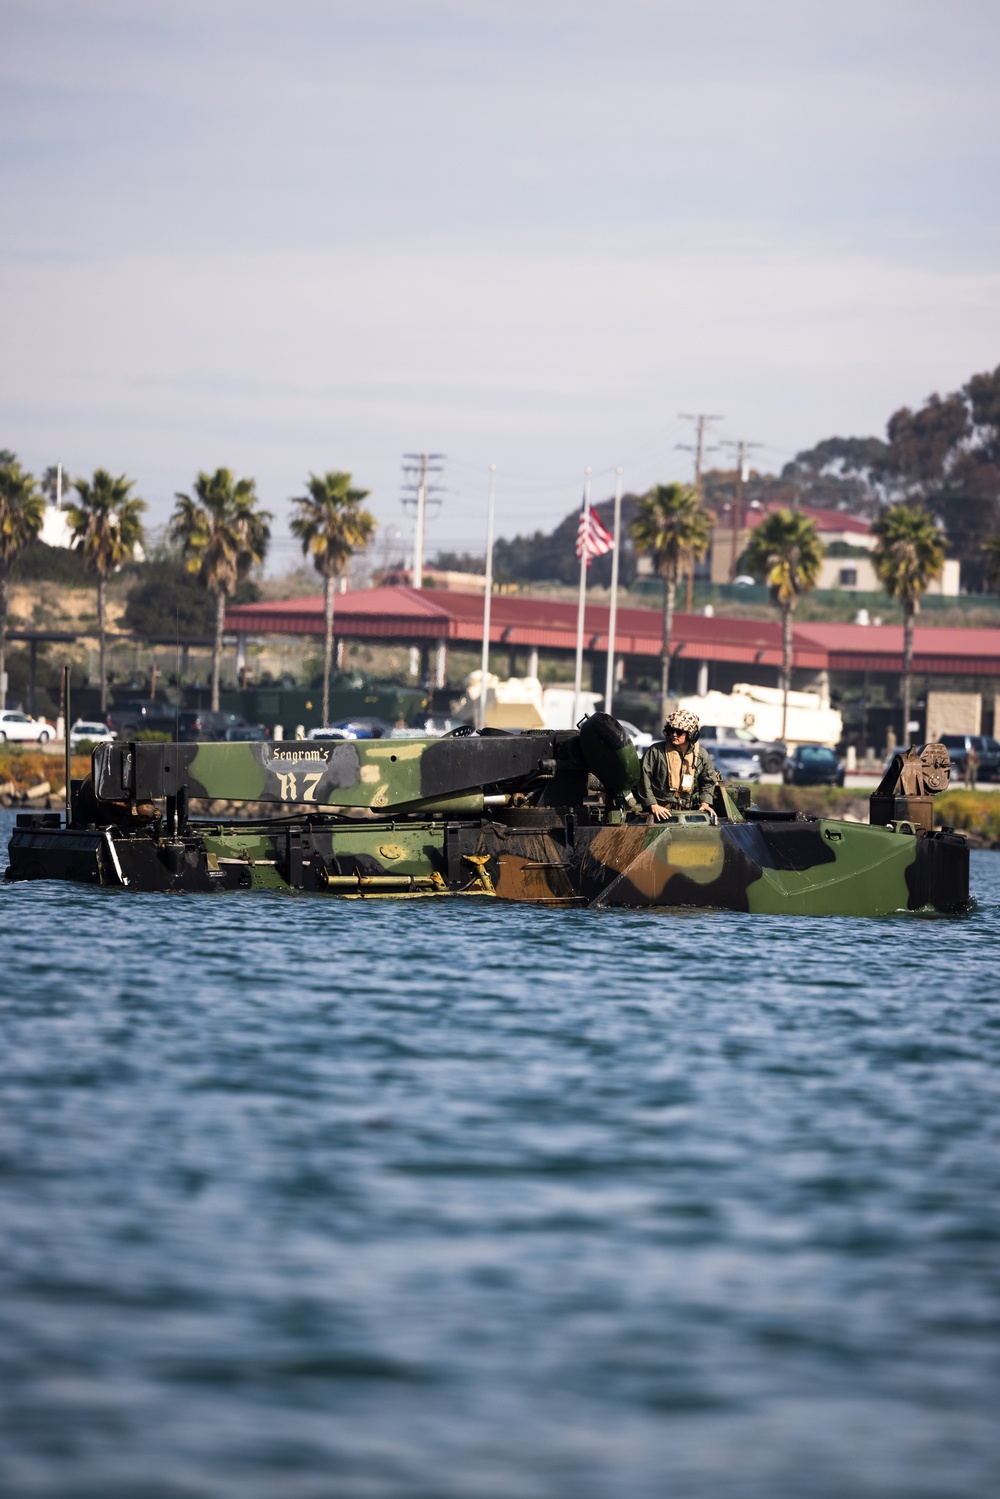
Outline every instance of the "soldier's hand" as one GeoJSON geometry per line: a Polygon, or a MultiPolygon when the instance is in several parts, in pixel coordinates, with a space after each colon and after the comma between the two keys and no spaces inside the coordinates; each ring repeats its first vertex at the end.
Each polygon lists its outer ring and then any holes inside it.
{"type": "Polygon", "coordinates": [[[714,824],[718,821],[717,815],[713,807],[709,804],[703,801],[698,809],[709,814],[714,824]]]}
{"type": "Polygon", "coordinates": [[[655,803],[650,806],[650,811],[655,821],[668,820],[670,817],[670,813],[669,808],[655,803]]]}

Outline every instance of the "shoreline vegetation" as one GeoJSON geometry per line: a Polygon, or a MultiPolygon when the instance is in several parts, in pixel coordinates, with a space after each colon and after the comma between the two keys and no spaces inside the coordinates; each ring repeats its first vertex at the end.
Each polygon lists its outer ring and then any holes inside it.
{"type": "MultiPolygon", "coordinates": [[[[22,807],[28,810],[57,810],[65,806],[65,756],[38,748],[6,745],[0,748],[0,807],[22,807]]],[[[71,774],[74,779],[81,778],[90,773],[90,755],[74,753],[71,758],[71,774]]]]}
{"type": "MultiPolygon", "coordinates": [[[[870,792],[830,787],[799,788],[786,786],[760,785],[754,789],[754,804],[764,810],[793,810],[809,816],[846,819],[867,822],[870,792]]],[[[971,847],[1000,849],[1000,794],[953,788],[934,797],[935,826],[951,828],[968,836],[971,847]]]]}
{"type": "MultiPolygon", "coordinates": [[[[58,810],[65,805],[64,756],[36,748],[7,745],[0,749],[0,806],[58,810]]],[[[754,804],[763,810],[795,811],[811,817],[837,818],[867,823],[869,792],[831,787],[801,788],[766,784],[754,788],[754,804]]],[[[935,824],[967,834],[972,847],[1000,849],[1000,797],[999,793],[952,789],[935,798],[935,824]]],[[[265,808],[226,802],[224,815],[250,817],[268,814],[265,808]]],[[[71,758],[71,775],[81,779],[90,772],[90,756],[76,753],[71,758]]],[[[222,815],[222,803],[199,805],[201,815],[222,815]]]]}

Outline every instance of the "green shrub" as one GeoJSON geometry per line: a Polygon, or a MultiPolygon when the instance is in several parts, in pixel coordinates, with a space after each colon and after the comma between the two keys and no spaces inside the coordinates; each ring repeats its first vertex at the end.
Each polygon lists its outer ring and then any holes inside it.
{"type": "Polygon", "coordinates": [[[935,799],[935,822],[941,826],[950,826],[960,831],[970,833],[994,843],[1000,843],[1000,793],[989,793],[961,790],[952,790],[944,793],[935,799]]]}
{"type": "Polygon", "coordinates": [[[77,549],[51,546],[39,540],[34,540],[11,563],[11,577],[15,580],[24,582],[37,581],[49,581],[71,586],[92,585],[93,578],[82,555],[77,549]]]}

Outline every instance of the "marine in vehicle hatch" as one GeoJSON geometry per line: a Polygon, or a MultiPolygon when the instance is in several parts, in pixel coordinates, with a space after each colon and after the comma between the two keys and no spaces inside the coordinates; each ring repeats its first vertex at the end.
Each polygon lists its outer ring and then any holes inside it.
{"type": "Polygon", "coordinates": [[[698,746],[700,723],[698,717],[688,709],[678,709],[668,717],[664,725],[665,744],[650,746],[642,760],[638,797],[656,821],[668,820],[672,811],[697,809],[713,814],[712,799],[719,777],[707,752],[698,746]]]}

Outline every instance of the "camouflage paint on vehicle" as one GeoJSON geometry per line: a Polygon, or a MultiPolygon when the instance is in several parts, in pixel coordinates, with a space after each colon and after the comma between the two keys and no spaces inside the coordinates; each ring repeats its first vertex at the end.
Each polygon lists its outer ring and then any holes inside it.
{"type": "Polygon", "coordinates": [[[77,789],[69,827],[55,814],[23,814],[11,838],[9,879],[56,878],[145,890],[301,890],[357,898],[470,897],[601,908],[695,906],[784,915],[880,915],[908,909],[962,910],[968,901],[968,848],[961,836],[933,830],[929,801],[948,780],[938,745],[904,759],[873,797],[873,825],[756,812],[733,787],[717,786],[714,815],[684,812],[658,824],[637,813],[631,794],[639,773],[636,753],[615,720],[597,714],[577,732],[328,743],[107,744],[94,749],[92,779],[77,789]],[[190,802],[202,798],[272,805],[277,816],[255,821],[190,817],[190,802]]]}
{"type": "Polygon", "coordinates": [[[526,781],[540,774],[557,781],[557,794],[581,800],[586,796],[587,767],[580,753],[578,733],[561,732],[512,736],[285,743],[107,744],[93,758],[94,791],[99,801],[144,801],[174,795],[183,784],[192,798],[267,802],[307,808],[356,808],[383,815],[471,797],[467,810],[481,811],[484,787],[526,781]]]}
{"type": "Polygon", "coordinates": [[[628,827],[604,829],[590,844],[581,873],[582,887],[602,886],[589,900],[595,906],[687,905],[730,908],[761,914],[881,914],[924,906],[937,891],[940,909],[960,909],[968,899],[965,850],[954,838],[917,836],[911,831],[823,819],[798,822],[744,821],[734,823],[657,825],[644,831],[628,827]]]}

